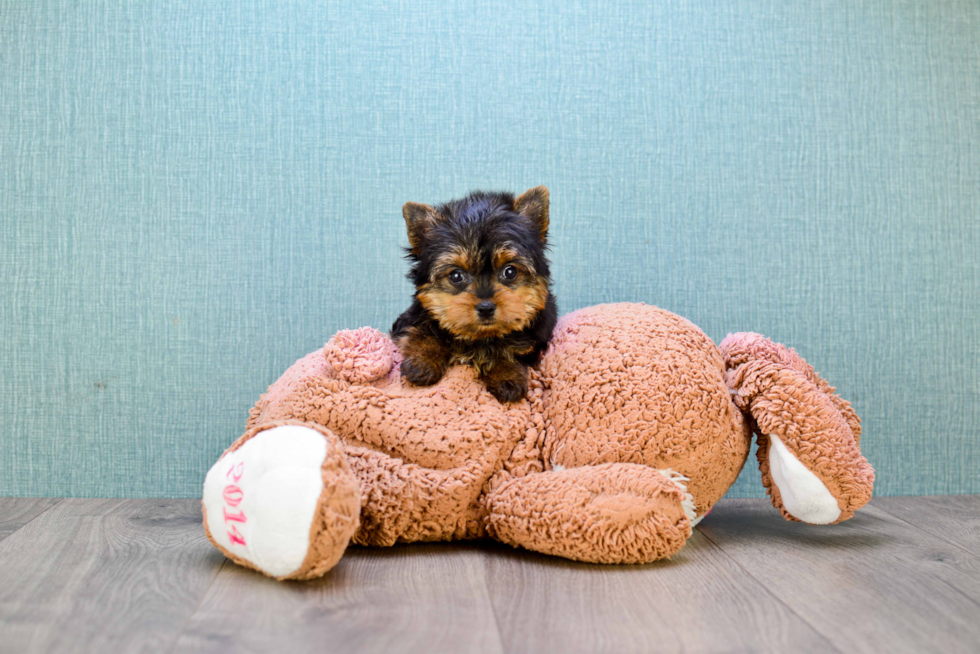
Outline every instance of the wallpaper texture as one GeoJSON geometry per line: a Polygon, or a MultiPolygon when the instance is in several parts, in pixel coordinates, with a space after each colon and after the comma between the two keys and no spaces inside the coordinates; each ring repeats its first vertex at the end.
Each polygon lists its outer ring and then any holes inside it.
{"type": "MultiPolygon", "coordinates": [[[[0,495],[197,497],[208,465],[242,432],[247,410],[286,367],[343,328],[371,325],[386,329],[410,300],[401,206],[405,201],[441,202],[476,188],[521,190],[544,183],[552,193],[552,257],[556,292],[562,313],[602,301],[647,301],[686,316],[717,341],[732,331],[757,331],[794,347],[851,400],[865,422],[864,451],[878,471],[878,494],[980,493],[980,4],[974,1],[708,2],[354,2],[1,2],[0,22],[0,495]]],[[[761,495],[758,473],[751,462],[730,495],[761,495]]]]}

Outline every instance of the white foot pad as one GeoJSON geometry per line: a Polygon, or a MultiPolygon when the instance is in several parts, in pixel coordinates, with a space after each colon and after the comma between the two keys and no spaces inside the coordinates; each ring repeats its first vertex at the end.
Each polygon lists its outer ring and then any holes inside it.
{"type": "Polygon", "coordinates": [[[820,479],[809,470],[791,453],[777,436],[769,434],[770,444],[768,456],[772,480],[778,489],[785,509],[794,517],[809,524],[828,524],[837,520],[841,513],[836,500],[820,479]]]}
{"type": "Polygon", "coordinates": [[[326,439],[315,430],[303,426],[287,425],[263,431],[217,462],[208,473],[204,485],[203,500],[207,513],[208,528],[213,539],[226,550],[252,563],[272,576],[284,576],[298,569],[305,558],[309,547],[310,530],[322,488],[321,466],[326,455],[326,439]]]}

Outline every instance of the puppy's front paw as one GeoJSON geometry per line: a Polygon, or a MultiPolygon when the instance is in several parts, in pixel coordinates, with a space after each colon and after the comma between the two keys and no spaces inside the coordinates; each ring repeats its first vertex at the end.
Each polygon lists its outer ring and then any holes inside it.
{"type": "Polygon", "coordinates": [[[509,403],[518,401],[525,398],[527,393],[527,383],[526,378],[507,378],[505,379],[495,379],[487,380],[486,385],[488,390],[496,399],[502,403],[509,403]]]}
{"type": "Polygon", "coordinates": [[[443,377],[446,367],[437,365],[425,359],[417,357],[407,357],[402,361],[400,370],[403,378],[407,379],[410,383],[420,386],[430,386],[438,382],[443,377]]]}

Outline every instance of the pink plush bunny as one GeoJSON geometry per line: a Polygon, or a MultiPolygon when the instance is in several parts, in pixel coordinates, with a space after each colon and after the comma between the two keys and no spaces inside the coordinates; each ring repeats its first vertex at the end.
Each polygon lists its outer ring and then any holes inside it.
{"type": "Polygon", "coordinates": [[[516,546],[582,561],[609,563],[643,563],[670,556],[682,547],[694,526],[735,481],[747,457],[752,431],[758,434],[760,470],[774,505],[788,518],[821,525],[845,520],[870,499],[874,473],[859,449],[860,424],[856,413],[797,353],[755,334],[732,334],[718,347],[693,324],[671,312],[641,304],[605,304],[581,310],[561,318],[546,353],[531,374],[528,400],[503,406],[490,395],[468,367],[453,367],[435,387],[404,385],[399,374],[400,354],[387,336],[371,328],[338,332],[322,350],[309,354],[286,371],[251,410],[245,433],[227,450],[206,476],[203,500],[206,533],[217,548],[234,561],[280,579],[307,579],[322,575],[337,563],[349,543],[384,546],[404,542],[490,537],[516,546]]]}

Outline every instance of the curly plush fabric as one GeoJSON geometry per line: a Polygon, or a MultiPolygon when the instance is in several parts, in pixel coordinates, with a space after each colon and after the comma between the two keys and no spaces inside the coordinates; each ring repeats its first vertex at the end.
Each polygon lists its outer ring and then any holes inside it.
{"type": "Polygon", "coordinates": [[[324,348],[324,357],[334,377],[353,383],[373,381],[387,375],[392,368],[394,357],[389,339],[377,329],[365,328],[356,330],[342,330],[335,335],[324,348]]]}
{"type": "Polygon", "coordinates": [[[684,510],[685,490],[672,477],[648,466],[626,463],[607,463],[599,465],[565,469],[508,480],[487,497],[490,535],[506,543],[579,561],[606,563],[643,563],[670,556],[679,550],[691,533],[690,517],[684,510]]]}
{"type": "Polygon", "coordinates": [[[677,315],[655,307],[632,304],[613,304],[587,308],[561,318],[540,367],[550,386],[544,413],[546,432],[543,455],[547,466],[574,467],[612,462],[638,463],[657,468],[672,468],[690,479],[688,490],[695,496],[698,516],[707,512],[735,481],[749,452],[749,429],[742,413],[732,402],[724,377],[725,365],[718,349],[699,328],[677,315]]]}
{"type": "MultiPolygon", "coordinates": [[[[400,353],[387,336],[371,328],[338,332],[322,349],[299,360],[263,395],[250,413],[245,434],[229,451],[261,432],[274,439],[276,425],[308,426],[327,441],[323,480],[309,528],[309,550],[299,569],[278,578],[305,578],[323,573],[338,561],[348,543],[382,546],[403,542],[492,537],[512,545],[586,562],[643,563],[670,556],[684,545],[693,523],[705,515],[736,479],[746,459],[753,429],[758,432],[760,470],[774,503],[788,519],[798,519],[783,504],[767,458],[769,437],[779,437],[794,468],[814,477],[791,491],[797,495],[815,487],[842,521],[870,499],[873,472],[857,446],[861,428],[856,413],[795,352],[752,333],[727,337],[720,349],[692,323],[665,310],[641,304],[611,304],[587,308],[562,317],[538,366],[530,371],[528,399],[504,406],[491,396],[469,367],[454,367],[433,387],[414,387],[399,376],[400,353]]],[[[246,556],[247,545],[218,545],[232,560],[263,570],[246,556]]]]}
{"type": "Polygon", "coordinates": [[[870,501],[875,472],[859,451],[860,420],[848,402],[842,398],[793,350],[752,333],[740,333],[728,336],[720,345],[728,366],[726,378],[736,405],[751,414],[759,433],[757,454],[764,484],[774,505],[789,520],[798,519],[786,511],[778,488],[773,484],[768,458],[770,437],[774,435],[835,495],[841,514],[836,522],[851,518],[855,510],[870,501]]]}

